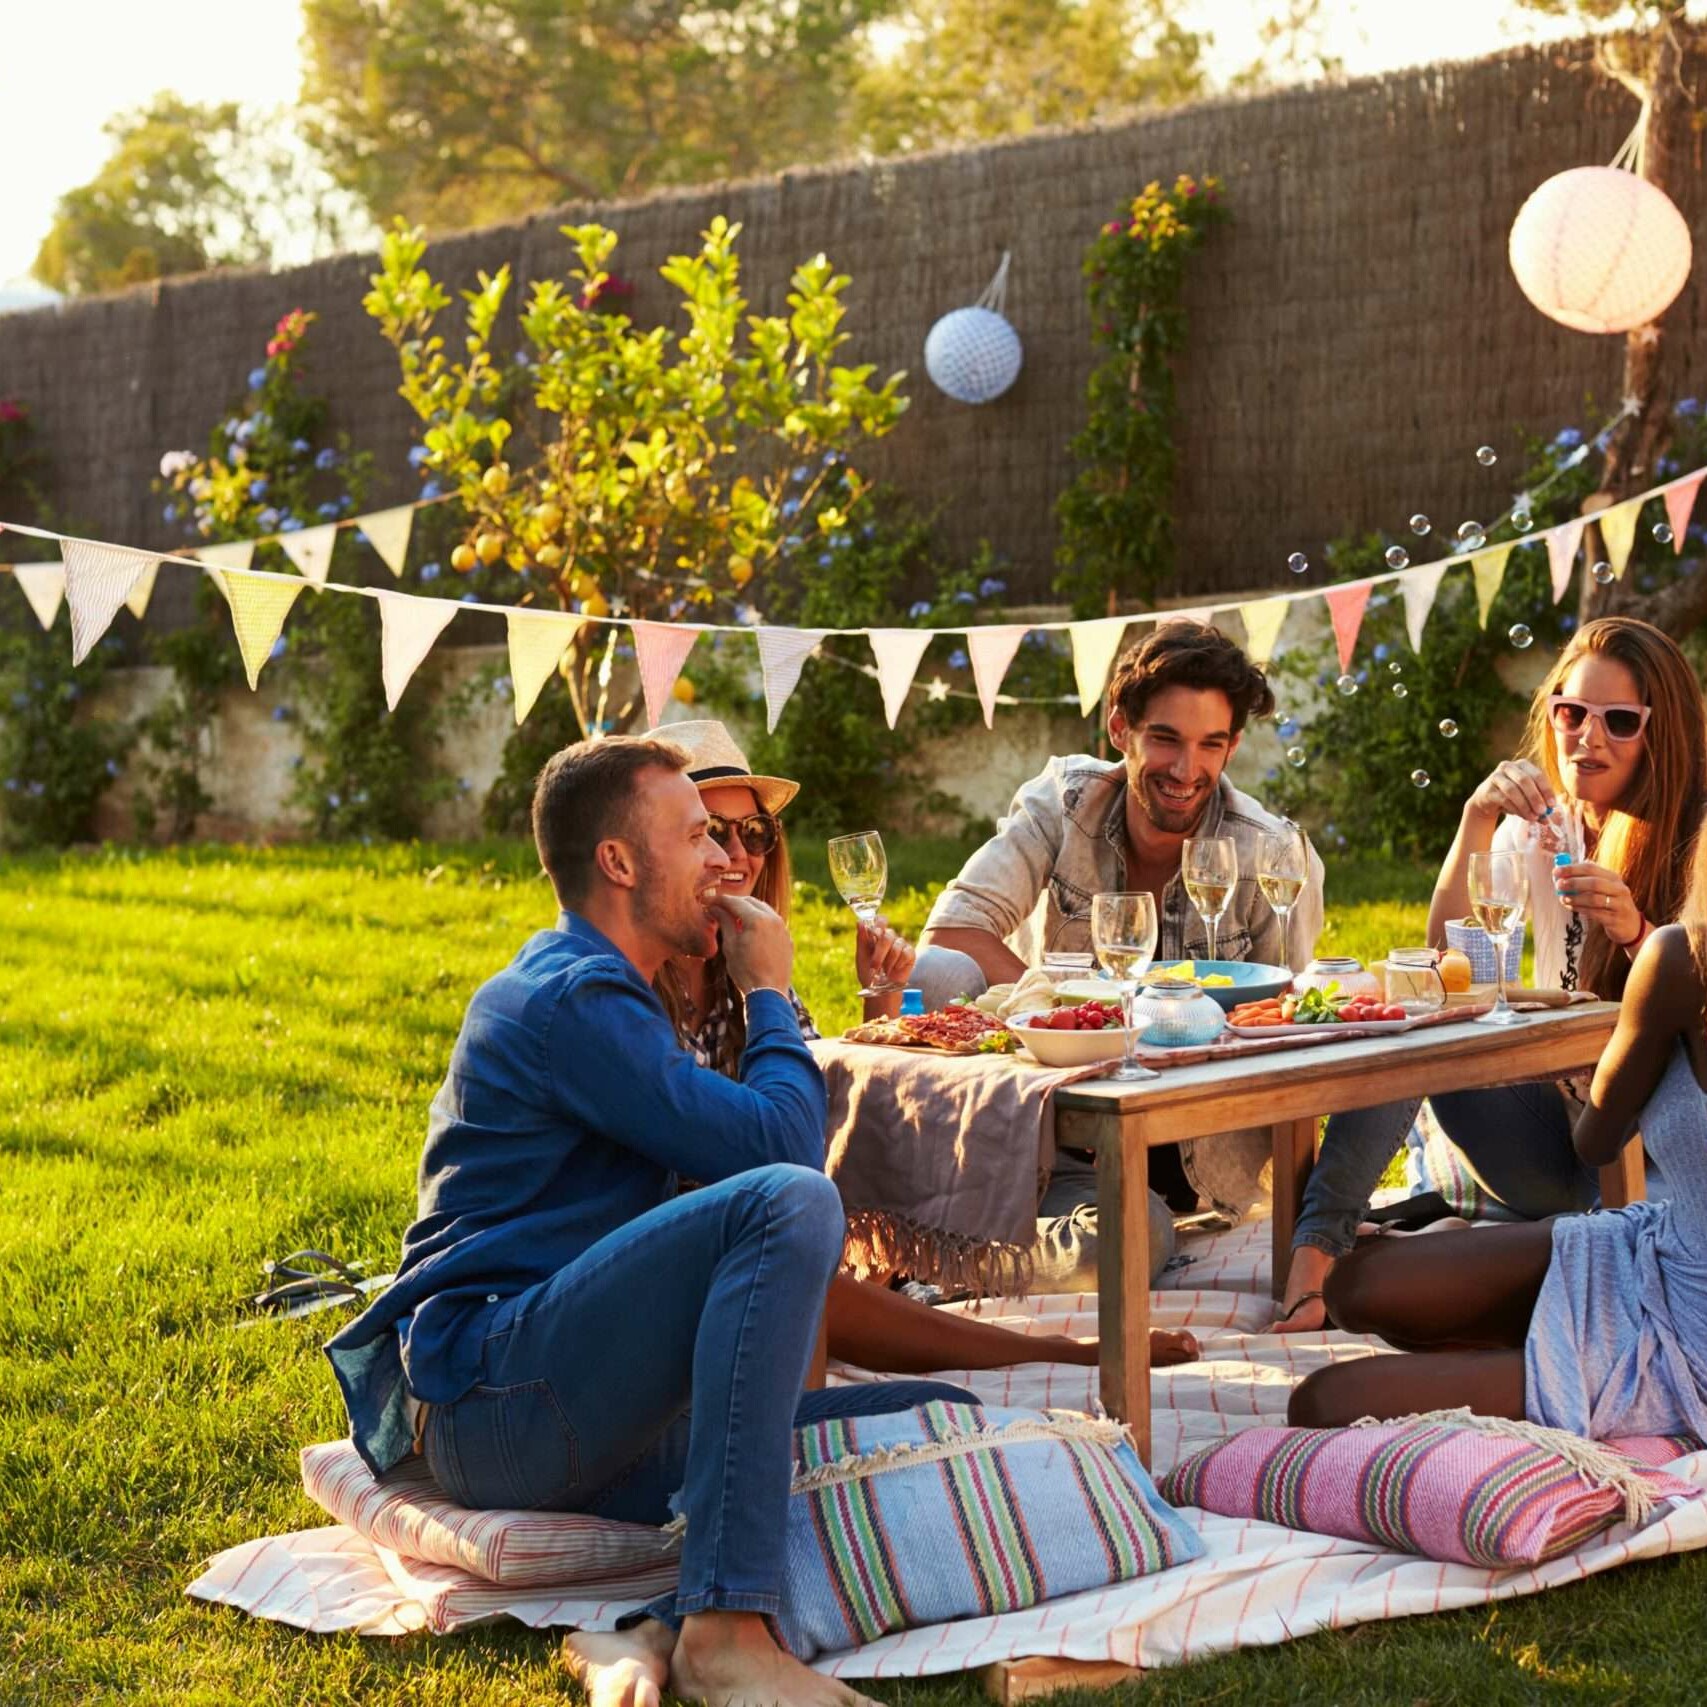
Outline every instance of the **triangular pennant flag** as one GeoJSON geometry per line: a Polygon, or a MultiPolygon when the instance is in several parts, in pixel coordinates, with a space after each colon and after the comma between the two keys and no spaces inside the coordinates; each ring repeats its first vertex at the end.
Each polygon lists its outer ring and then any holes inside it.
{"type": "MultiPolygon", "coordinates": [[[[520,727],[584,621],[578,617],[562,613],[513,609],[506,612],[512,695],[516,724],[520,727]]],[[[421,603],[442,602],[417,600],[421,603]]]]}
{"type": "Polygon", "coordinates": [[[1399,583],[1404,605],[1407,635],[1414,652],[1420,652],[1424,628],[1434,605],[1443,574],[1450,565],[1447,560],[1419,567],[1400,576],[1399,583]]]}
{"type": "Polygon", "coordinates": [[[395,577],[401,578],[404,570],[416,506],[404,505],[358,517],[355,524],[395,577]]]}
{"type": "Polygon", "coordinates": [[[682,668],[699,632],[696,627],[675,624],[636,621],[631,623],[649,728],[657,727],[682,668]]]}
{"type": "Polygon", "coordinates": [[[63,563],[56,561],[13,565],[13,576],[44,630],[52,630],[65,590],[65,573],[63,563]]]}
{"type": "Polygon", "coordinates": [[[1644,498],[1638,496],[1599,513],[1596,519],[1600,526],[1606,554],[1616,576],[1622,579],[1632,551],[1637,523],[1644,498]]]}
{"type": "Polygon", "coordinates": [[[1028,625],[998,625],[967,630],[967,643],[975,684],[987,727],[993,727],[994,705],[1003,680],[1015,654],[1028,629],[1028,625]]]}
{"type": "Polygon", "coordinates": [[[1475,554],[1471,559],[1478,609],[1478,620],[1481,627],[1486,628],[1492,605],[1502,583],[1513,545],[1509,543],[1475,554]]]}
{"type": "Polygon", "coordinates": [[[1341,672],[1349,671],[1364,613],[1371,593],[1372,581],[1366,580],[1344,584],[1326,589],[1323,595],[1328,604],[1337,645],[1341,672]]]}
{"type": "Polygon", "coordinates": [[[456,600],[421,598],[383,590],[377,594],[382,622],[382,677],[389,711],[394,711],[408,682],[449,622],[461,607],[456,600]]]}
{"type": "Polygon", "coordinates": [[[1672,529],[1675,553],[1681,554],[1684,548],[1685,538],[1699,489],[1707,470],[1701,470],[1665,491],[1664,498],[1669,523],[1672,529]]]}
{"type": "Polygon", "coordinates": [[[874,656],[887,724],[893,730],[924,653],[935,636],[931,630],[872,630],[867,637],[874,656]]]}
{"type": "Polygon", "coordinates": [[[104,634],[131,593],[143,571],[155,560],[124,548],[67,539],[64,543],[65,594],[71,615],[73,665],[80,665],[104,634]]]}
{"type": "Polygon", "coordinates": [[[1548,531],[1546,538],[1553,602],[1558,604],[1567,590],[1587,518],[1578,517],[1548,531]]]}
{"type": "MultiPolygon", "coordinates": [[[[246,570],[251,567],[256,546],[254,539],[198,547],[193,553],[203,564],[211,567],[246,570]]],[[[223,588],[224,582],[216,577],[216,583],[223,588]]]]}
{"type": "Polygon", "coordinates": [[[1096,710],[1129,621],[1126,617],[1117,616],[1076,622],[1070,625],[1075,677],[1082,714],[1088,717],[1096,710]]]}
{"type": "Polygon", "coordinates": [[[823,631],[762,626],[754,630],[758,644],[767,715],[767,732],[774,732],[782,711],[797,685],[805,661],[816,648],[823,636],[823,631]]]}
{"type": "Polygon", "coordinates": [[[144,618],[151,599],[159,565],[158,560],[151,560],[146,564],[125,601],[126,606],[138,621],[144,618]]]}
{"type": "Polygon", "coordinates": [[[338,523],[328,523],[317,527],[283,533],[277,536],[277,542],[305,579],[322,588],[327,580],[338,529],[338,523]]]}
{"type": "Polygon", "coordinates": [[[1264,668],[1273,658],[1281,630],[1292,602],[1287,596],[1279,596],[1247,603],[1238,607],[1246,634],[1245,651],[1251,663],[1264,668]]]}
{"type": "Polygon", "coordinates": [[[231,610],[233,625],[251,690],[257,687],[259,674],[279,637],[287,614],[307,583],[273,575],[239,575],[218,568],[210,571],[222,588],[231,610]]]}

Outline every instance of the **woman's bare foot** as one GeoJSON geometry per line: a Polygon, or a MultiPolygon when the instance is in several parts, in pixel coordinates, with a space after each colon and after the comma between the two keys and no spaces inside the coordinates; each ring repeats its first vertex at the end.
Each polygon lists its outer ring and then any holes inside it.
{"type": "Polygon", "coordinates": [[[572,1632],[563,1639],[561,1655],[564,1666],[585,1692],[589,1707],[660,1707],[662,1692],[670,1682],[670,1660],[677,1641],[675,1630],[658,1620],[648,1619],[628,1630],[606,1633],[572,1632]]]}
{"type": "Polygon", "coordinates": [[[1201,1348],[1194,1335],[1185,1330],[1164,1330],[1152,1329],[1150,1333],[1150,1360],[1152,1368],[1163,1368],[1196,1361],[1201,1355],[1201,1348]]]}
{"type": "Polygon", "coordinates": [[[775,1644],[761,1616],[751,1613],[714,1611],[692,1615],[685,1620],[669,1665],[669,1691],[683,1700],[706,1703],[708,1707],[877,1707],[867,1699],[837,1681],[814,1672],[775,1644]]]}
{"type": "Polygon", "coordinates": [[[1301,1245],[1293,1249],[1281,1311],[1271,1330],[1278,1333],[1319,1331],[1328,1325],[1325,1306],[1320,1295],[1336,1258],[1316,1246],[1301,1245]]]}

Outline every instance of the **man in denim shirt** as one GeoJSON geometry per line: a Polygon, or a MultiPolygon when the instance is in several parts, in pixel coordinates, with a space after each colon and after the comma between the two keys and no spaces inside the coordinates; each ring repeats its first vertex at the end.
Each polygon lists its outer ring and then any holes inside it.
{"type": "MultiPolygon", "coordinates": [[[[1190,836],[1227,836],[1235,841],[1240,875],[1218,930],[1218,957],[1301,967],[1310,960],[1323,920],[1323,866],[1311,848],[1308,875],[1285,932],[1256,884],[1257,858],[1263,836],[1284,822],[1232,786],[1224,774],[1249,719],[1272,713],[1275,700],[1262,670],[1216,628],[1176,618],[1157,625],[1117,661],[1107,692],[1107,730],[1120,759],[1057,758],[1018,792],[1008,815],[938,898],[930,914],[913,980],[935,996],[1016,979],[1049,952],[1089,953],[1091,900],[1099,892],[1149,891],[1155,897],[1158,922],[1157,964],[1208,956],[1207,931],[1185,892],[1180,870],[1182,844],[1190,836]]],[[[1230,1216],[1246,1211],[1261,1194],[1257,1176],[1269,1153],[1268,1137],[1240,1134],[1181,1147],[1186,1174],[1197,1192],[1230,1216]]],[[[1040,1214],[1047,1220],[1094,1202],[1094,1169],[1086,1158],[1063,1151],[1040,1214]]],[[[1172,1224],[1152,1206],[1152,1257],[1163,1261],[1171,1247],[1172,1224]]]]}
{"type": "Polygon", "coordinates": [[[823,1175],[825,1088],[787,997],[793,950],[784,921],[762,903],[720,892],[726,865],[681,750],[661,741],[616,738],[563,750],[541,772],[532,812],[540,858],[563,913],[473,996],[432,1113],[418,1176],[418,1207],[392,1287],[326,1346],[346,1400],[355,1444],[376,1475],[418,1451],[450,1498],[472,1508],[549,1508],[657,1524],[677,1510],[686,1519],[679,1587],[625,1635],[572,1637],[568,1657],[592,1695],[646,1707],[666,1688],[690,1701],[746,1699],[844,1707],[860,1699],[777,1649],[762,1620],[777,1609],[795,1418],[903,1409],[927,1397],[967,1397],[934,1383],[893,1383],[801,1396],[827,1287],[841,1256],[845,1225],[836,1189],[823,1175]],[[698,1067],[680,1045],[650,982],[671,954],[711,955],[720,936],[731,979],[746,1001],[747,1037],[739,1083],[698,1067]],[[679,1176],[705,1183],[678,1196],[679,1176]]]}

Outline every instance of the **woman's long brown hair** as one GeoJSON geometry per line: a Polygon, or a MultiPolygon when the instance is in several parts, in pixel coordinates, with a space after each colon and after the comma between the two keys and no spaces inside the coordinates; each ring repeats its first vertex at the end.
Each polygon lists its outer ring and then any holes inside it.
{"type": "MultiPolygon", "coordinates": [[[[1643,737],[1642,762],[1624,799],[1608,814],[1592,857],[1620,874],[1645,918],[1657,927],[1679,918],[1687,894],[1707,793],[1707,712],[1699,682],[1677,645],[1659,629],[1636,618],[1613,616],[1587,622],[1570,641],[1536,693],[1530,711],[1524,752],[1544,771],[1556,794],[1565,794],[1547,702],[1582,656],[1593,654],[1617,661],[1630,671],[1651,714],[1643,737]]],[[[1628,973],[1629,958],[1586,916],[1578,983],[1608,1000],[1621,996],[1628,973]]]]}
{"type": "MultiPolygon", "coordinates": [[[[737,1076],[746,1040],[744,1005],[729,988],[726,961],[721,949],[707,961],[704,1012],[713,1012],[723,1001],[729,1005],[729,1022],[717,1058],[710,1063],[714,1069],[731,1077],[737,1076]]],[[[778,840],[768,855],[752,894],[775,910],[786,921],[789,915],[792,886],[792,872],[786,833],[778,817],[778,840]]],[[[665,963],[653,984],[679,1037],[685,1041],[694,1029],[682,983],[672,964],[665,963]]],[[[742,786],[740,779],[730,779],[726,786],[742,786]]]]}

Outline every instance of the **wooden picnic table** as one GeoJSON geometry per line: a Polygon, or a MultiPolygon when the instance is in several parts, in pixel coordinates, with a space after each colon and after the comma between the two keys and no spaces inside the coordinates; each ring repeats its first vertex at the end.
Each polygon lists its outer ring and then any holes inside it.
{"type": "MultiPolygon", "coordinates": [[[[1101,1398],[1107,1409],[1130,1425],[1145,1465],[1150,1462],[1148,1148],[1254,1127],[1269,1126],[1273,1144],[1274,1291],[1283,1291],[1294,1226],[1315,1155],[1318,1117],[1433,1093],[1558,1078],[1593,1067],[1613,1033],[1618,1004],[1594,1002],[1529,1015],[1525,1024],[1509,1028],[1453,1024],[1164,1069],[1156,1079],[1127,1083],[1085,1079],[1055,1092],[1056,1144],[1095,1151],[1097,1157],[1101,1398]]],[[[1610,1207],[1642,1196],[1642,1155],[1634,1140],[1619,1160],[1602,1170],[1602,1198],[1610,1207]]]]}

